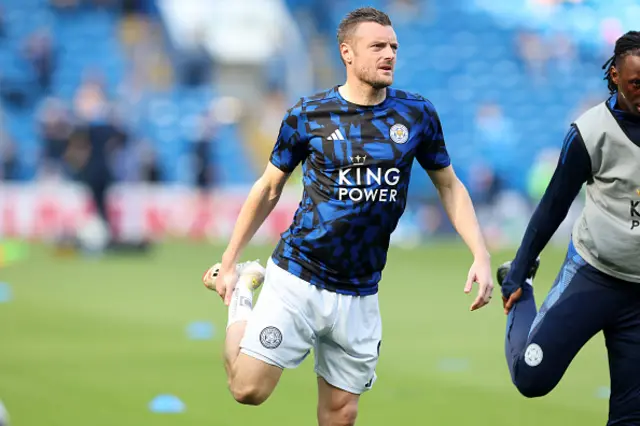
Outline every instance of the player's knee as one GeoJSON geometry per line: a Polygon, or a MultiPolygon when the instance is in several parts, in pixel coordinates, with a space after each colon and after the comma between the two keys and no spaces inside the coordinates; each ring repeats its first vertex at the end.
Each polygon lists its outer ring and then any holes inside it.
{"type": "Polygon", "coordinates": [[[348,406],[340,410],[331,413],[331,420],[328,424],[336,426],[351,426],[355,425],[356,420],[357,416],[357,408],[348,406]]]}
{"type": "Polygon", "coordinates": [[[235,383],[232,381],[229,386],[232,396],[238,403],[246,405],[259,405],[266,401],[270,394],[269,390],[255,383],[235,383]]]}
{"type": "Polygon", "coordinates": [[[536,398],[544,396],[551,392],[557,383],[552,381],[546,376],[542,374],[519,374],[514,379],[514,384],[520,393],[527,398],[536,398]]]}
{"type": "Polygon", "coordinates": [[[357,416],[357,406],[355,403],[347,406],[342,410],[339,418],[338,419],[339,421],[335,424],[347,426],[351,426],[355,425],[356,420],[357,416]]]}
{"type": "Polygon", "coordinates": [[[357,403],[356,401],[346,401],[342,404],[338,405],[333,405],[332,407],[328,408],[328,412],[326,414],[329,419],[329,421],[325,424],[329,424],[335,426],[351,426],[355,425],[356,420],[358,412],[357,403]]]}

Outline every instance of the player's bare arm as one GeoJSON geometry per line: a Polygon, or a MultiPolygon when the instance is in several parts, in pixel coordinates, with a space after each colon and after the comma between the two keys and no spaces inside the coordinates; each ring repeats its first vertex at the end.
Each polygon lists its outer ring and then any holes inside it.
{"type": "Polygon", "coordinates": [[[232,293],[237,280],[235,265],[238,261],[243,250],[277,204],[289,175],[268,162],[263,175],[255,182],[241,210],[228,245],[222,257],[220,270],[216,284],[216,290],[228,307],[232,293]]]}
{"type": "Polygon", "coordinates": [[[441,169],[428,171],[429,176],[437,190],[439,197],[448,216],[455,229],[462,238],[474,256],[474,261],[470,269],[464,289],[465,293],[470,292],[475,281],[479,284],[479,293],[469,309],[474,311],[488,304],[494,287],[490,262],[490,255],[485,243],[475,212],[472,201],[466,188],[456,175],[451,165],[441,169]]]}

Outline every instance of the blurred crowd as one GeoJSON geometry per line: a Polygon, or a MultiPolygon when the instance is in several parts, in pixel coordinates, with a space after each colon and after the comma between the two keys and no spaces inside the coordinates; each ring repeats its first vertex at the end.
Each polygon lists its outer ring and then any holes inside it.
{"type": "MultiPolygon", "coordinates": [[[[0,5],[0,179],[7,181],[66,179],[81,182],[89,187],[101,214],[105,215],[105,195],[115,182],[180,183],[205,190],[231,183],[241,167],[258,174],[271,149],[283,115],[294,100],[287,90],[286,58],[292,54],[286,40],[263,65],[260,96],[233,112],[228,99],[223,103],[213,95],[226,84],[217,73],[216,57],[205,46],[210,35],[205,27],[194,27],[192,45],[175,51],[155,0],[33,0],[37,7],[58,22],[80,22],[76,18],[99,11],[113,17],[112,39],[123,64],[113,67],[110,60],[83,61],[78,57],[91,52],[91,44],[71,53],[60,32],[48,20],[36,19],[28,31],[16,34],[16,23],[32,12],[21,0],[7,0],[0,5]],[[231,125],[238,125],[237,133],[221,133],[231,125]],[[68,78],[69,67],[81,77],[68,78]],[[5,65],[19,64],[13,73],[5,65]],[[239,161],[229,166],[230,157],[239,161]]],[[[613,36],[623,30],[610,16],[606,22],[595,23],[599,48],[584,44],[573,32],[558,30],[549,23],[561,8],[601,7],[601,0],[544,0],[504,2],[460,0],[373,0],[369,3],[390,13],[404,44],[397,72],[398,82],[429,97],[440,110],[462,175],[487,223],[525,217],[541,196],[555,166],[564,131],[572,119],[606,95],[606,88],[594,64],[602,63],[610,53],[613,36]],[[509,27],[499,19],[509,7],[514,17],[528,13],[534,18],[529,26],[513,19],[509,27]],[[521,97],[505,105],[510,80],[521,97]],[[492,44],[485,53],[472,50],[483,36],[492,44]],[[448,33],[458,23],[450,16],[463,17],[462,11],[469,11],[457,33],[448,33]],[[423,47],[422,32],[444,45],[423,47]],[[527,158],[527,163],[514,172],[515,158],[527,158]],[[537,105],[548,105],[547,115],[538,117],[537,105]],[[526,97],[532,93],[541,95],[533,102],[526,97]],[[460,71],[460,57],[467,57],[460,71]]],[[[315,91],[342,82],[343,74],[335,43],[335,26],[344,12],[360,2],[315,0],[285,0],[309,53],[315,91]]],[[[427,203],[433,201],[433,191],[418,198],[427,203]]],[[[91,22],[83,31],[91,31],[91,22]]]]}
{"type": "MultiPolygon", "coordinates": [[[[211,84],[206,75],[211,67],[204,54],[190,61],[187,58],[176,79],[172,74],[173,69],[167,58],[162,56],[162,48],[157,23],[149,12],[148,2],[132,0],[50,0],[51,13],[60,14],[80,14],[87,10],[103,9],[119,16],[119,33],[121,46],[129,62],[124,76],[113,89],[106,84],[106,71],[100,67],[88,66],[80,71],[82,78],[70,97],[62,97],[52,89],[52,82],[59,70],[61,51],[66,47],[56,42],[56,34],[47,26],[35,29],[23,39],[16,60],[28,68],[19,76],[7,76],[0,73],[0,122],[6,124],[0,126],[0,177],[6,181],[32,179],[74,179],[88,184],[97,193],[102,194],[113,181],[138,181],[154,183],[167,180],[157,160],[156,143],[133,130],[139,100],[146,92],[167,90],[176,83],[188,86],[211,84]],[[36,159],[27,160],[38,162],[35,176],[25,176],[20,166],[19,156],[21,140],[10,132],[8,113],[15,112],[13,119],[25,117],[20,112],[30,113],[37,140],[36,159]]],[[[189,140],[193,181],[198,187],[209,188],[215,180],[215,162],[212,157],[215,140],[216,119],[211,110],[204,108],[189,140]]],[[[0,8],[0,49],[8,30],[4,10],[0,8]]]]}

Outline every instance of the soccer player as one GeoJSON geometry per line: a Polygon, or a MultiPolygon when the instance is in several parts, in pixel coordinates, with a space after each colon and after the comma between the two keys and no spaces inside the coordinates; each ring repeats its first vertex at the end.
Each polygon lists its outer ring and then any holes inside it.
{"type": "MultiPolygon", "coordinates": [[[[372,8],[362,8],[349,13],[340,24],[337,37],[347,76],[345,84],[300,100],[286,113],[266,169],[251,190],[238,218],[215,281],[216,290],[230,308],[225,347],[226,368],[231,393],[239,403],[258,405],[265,401],[273,391],[284,369],[297,367],[314,348],[319,397],[317,415],[320,426],[355,424],[359,395],[372,387],[381,344],[381,322],[377,293],[392,233],[405,208],[412,164],[416,158],[433,181],[448,216],[474,256],[465,287],[467,293],[478,283],[478,294],[471,306],[475,310],[489,303],[493,286],[489,256],[467,191],[454,172],[446,149],[440,122],[433,105],[423,97],[391,88],[398,47],[397,39],[387,14],[372,8]],[[304,192],[291,226],[283,235],[267,264],[263,290],[252,312],[252,292],[244,285],[236,285],[238,277],[250,272],[259,276],[260,265],[252,263],[237,265],[244,248],[276,204],[289,174],[302,163],[304,192]]],[[[417,285],[444,285],[426,282],[417,285]]]]}
{"type": "Polygon", "coordinates": [[[613,56],[604,66],[611,96],[582,115],[572,124],[565,139],[556,170],[528,226],[514,260],[498,268],[498,281],[501,286],[504,308],[507,314],[506,345],[506,358],[513,382],[520,392],[527,397],[542,397],[556,386],[580,348],[596,333],[603,331],[608,351],[611,380],[609,425],[640,425],[640,150],[640,31],[625,34],[617,40],[613,56]],[[554,285],[537,313],[532,284],[539,263],[539,255],[564,219],[573,201],[586,182],[586,204],[580,217],[575,223],[566,257],[554,285]]]}

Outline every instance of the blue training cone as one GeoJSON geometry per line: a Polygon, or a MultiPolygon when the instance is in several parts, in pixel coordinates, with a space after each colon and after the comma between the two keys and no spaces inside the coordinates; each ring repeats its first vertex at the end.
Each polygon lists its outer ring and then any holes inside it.
{"type": "Polygon", "coordinates": [[[12,300],[12,296],[11,287],[6,283],[1,283],[0,281],[0,303],[7,303],[11,301],[12,300]]]}
{"type": "Polygon", "coordinates": [[[173,395],[164,394],[166,395],[157,395],[149,404],[149,409],[151,412],[165,414],[175,414],[184,412],[186,408],[184,403],[177,397],[173,395]]]}
{"type": "Polygon", "coordinates": [[[610,392],[611,394],[610,388],[606,386],[602,386],[598,388],[597,389],[595,395],[597,399],[608,399],[610,396],[610,392]]]}
{"type": "Polygon", "coordinates": [[[204,321],[196,321],[198,322],[193,322],[188,325],[186,330],[188,338],[191,340],[211,340],[214,336],[214,327],[212,323],[204,321]]]}

